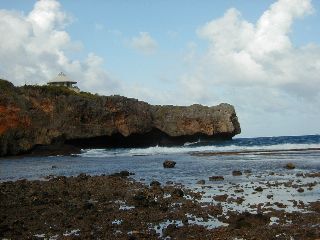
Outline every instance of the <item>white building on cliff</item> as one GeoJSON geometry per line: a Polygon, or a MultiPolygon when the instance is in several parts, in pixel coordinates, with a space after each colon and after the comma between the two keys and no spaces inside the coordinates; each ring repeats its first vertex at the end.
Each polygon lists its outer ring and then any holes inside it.
{"type": "Polygon", "coordinates": [[[53,86],[63,86],[68,88],[76,92],[80,92],[80,89],[75,85],[74,84],[78,83],[77,82],[70,79],[62,72],[60,72],[57,76],[47,83],[48,85],[53,86]]]}

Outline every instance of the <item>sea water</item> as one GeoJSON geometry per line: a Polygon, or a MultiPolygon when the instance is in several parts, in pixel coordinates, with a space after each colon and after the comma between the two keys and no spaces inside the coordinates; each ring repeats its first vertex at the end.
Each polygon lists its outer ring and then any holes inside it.
{"type": "Polygon", "coordinates": [[[23,179],[42,179],[46,176],[51,175],[56,176],[60,175],[69,176],[73,176],[83,173],[93,175],[110,174],[124,170],[136,173],[133,177],[137,180],[143,179],[147,182],[153,180],[157,180],[163,183],[169,181],[178,182],[185,185],[190,185],[201,179],[208,179],[209,176],[216,175],[223,175],[230,181],[233,179],[231,173],[234,169],[243,171],[247,169],[257,174],[268,171],[279,172],[286,171],[282,166],[288,162],[293,162],[297,167],[294,171],[320,171],[320,135],[303,136],[264,137],[256,138],[237,138],[227,141],[200,141],[193,143],[187,143],[179,147],[161,147],[157,146],[144,148],[119,148],[97,149],[83,149],[80,154],[69,156],[34,157],[10,158],[4,158],[0,159],[0,181],[9,181],[23,179]],[[168,159],[176,161],[176,167],[172,169],[164,169],[162,165],[163,161],[168,159]],[[200,155],[196,153],[206,153],[225,152],[229,153],[236,152],[239,154],[200,155]],[[270,153],[268,154],[260,154],[262,150],[270,153]],[[292,149],[300,151],[287,151],[292,149]],[[244,152],[245,154],[238,153],[244,152]]]}

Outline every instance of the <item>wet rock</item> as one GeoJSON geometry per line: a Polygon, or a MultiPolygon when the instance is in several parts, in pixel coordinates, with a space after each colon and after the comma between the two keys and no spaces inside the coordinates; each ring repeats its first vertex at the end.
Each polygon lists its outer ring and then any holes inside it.
{"type": "Polygon", "coordinates": [[[258,192],[262,192],[263,190],[264,189],[260,186],[254,189],[254,190],[258,192]]]}
{"type": "Polygon", "coordinates": [[[231,198],[227,199],[228,203],[230,203],[234,202],[238,204],[242,204],[244,200],[245,201],[246,200],[242,197],[238,197],[236,198],[231,198]]]}
{"type": "Polygon", "coordinates": [[[310,208],[311,210],[316,212],[319,213],[320,213],[320,201],[316,202],[310,204],[310,208]]]}
{"type": "Polygon", "coordinates": [[[196,182],[198,183],[196,184],[203,185],[205,184],[205,180],[200,180],[196,182]]]}
{"type": "Polygon", "coordinates": [[[225,194],[223,195],[218,195],[213,197],[213,198],[215,201],[224,202],[227,200],[228,196],[229,195],[225,194]]]}
{"type": "Polygon", "coordinates": [[[86,175],[85,173],[80,173],[82,174],[79,174],[77,178],[81,180],[86,180],[91,176],[86,175]]]}
{"type": "Polygon", "coordinates": [[[209,180],[212,181],[223,181],[224,179],[224,177],[222,176],[213,176],[209,177],[209,180]]]}
{"type": "Polygon", "coordinates": [[[320,172],[315,172],[317,173],[308,173],[304,176],[312,178],[316,178],[320,177],[320,172]]]}
{"type": "Polygon", "coordinates": [[[127,171],[122,171],[118,174],[122,177],[126,177],[130,175],[131,174],[127,171]]]}
{"type": "Polygon", "coordinates": [[[241,176],[242,174],[242,172],[238,170],[234,170],[232,173],[233,176],[241,176]]]}
{"type": "Polygon", "coordinates": [[[245,191],[242,189],[235,189],[234,192],[237,193],[241,193],[245,191]]]}
{"type": "Polygon", "coordinates": [[[88,210],[90,210],[94,208],[94,202],[92,200],[88,200],[87,202],[86,200],[83,206],[83,209],[88,210]]]}
{"type": "MultiPolygon", "coordinates": [[[[86,182],[77,177],[58,177],[49,181],[32,181],[0,182],[0,239],[35,239],[34,234],[46,233],[45,238],[55,235],[64,238],[63,234],[73,229],[80,229],[79,236],[70,236],[66,238],[93,239],[128,239],[129,235],[133,235],[138,239],[160,239],[159,235],[149,227],[156,226],[159,230],[167,226],[161,224],[171,219],[171,224],[175,225],[168,228],[168,235],[163,234],[161,238],[186,239],[263,239],[278,239],[277,234],[281,233],[281,239],[286,239],[291,236],[301,239],[315,239],[320,234],[318,229],[320,208],[319,201],[309,204],[305,204],[301,201],[292,200],[294,206],[307,211],[288,212],[285,205],[277,204],[284,209],[279,210],[273,205],[273,201],[252,205],[252,211],[256,210],[259,214],[238,213],[234,204],[243,204],[244,197],[230,194],[220,197],[228,202],[220,202],[216,204],[213,200],[206,202],[199,202],[195,200],[204,196],[205,192],[193,191],[182,186],[168,186],[153,188],[127,178],[104,176],[91,176],[86,182]],[[210,216],[230,225],[211,229],[210,216]],[[279,225],[269,226],[268,216],[279,217],[279,225]],[[204,226],[189,223],[188,218],[195,220],[203,217],[203,223],[208,220],[204,226]],[[182,193],[178,190],[173,197],[174,189],[181,189],[185,197],[181,197],[182,193]],[[111,225],[114,220],[123,221],[118,225],[111,225]],[[131,208],[127,210],[120,210],[120,206],[131,208]]],[[[243,186],[239,184],[231,184],[230,188],[222,186],[222,190],[233,192],[234,187],[239,188],[243,186]]],[[[303,182],[297,186],[306,189],[310,183],[303,182]]],[[[249,182],[243,189],[251,189],[249,182]]],[[[264,194],[271,194],[264,188],[264,194]]],[[[273,185],[282,187],[282,181],[279,181],[280,185],[273,185]]],[[[249,208],[251,204],[240,207],[249,208]]],[[[268,190],[273,190],[273,186],[270,185],[268,190]]],[[[221,189],[215,186],[215,190],[221,189]]],[[[251,200],[249,195],[247,200],[251,200]]]]}
{"type": "Polygon", "coordinates": [[[154,201],[154,197],[149,192],[145,191],[140,191],[134,195],[132,199],[133,199],[134,203],[134,206],[139,207],[149,207],[154,205],[157,203],[154,201]]]}
{"type": "Polygon", "coordinates": [[[271,195],[267,195],[268,200],[269,199],[273,198],[273,195],[269,194],[271,195]]]}
{"type": "Polygon", "coordinates": [[[173,190],[171,194],[172,196],[173,197],[178,197],[179,198],[184,196],[184,193],[182,189],[177,188],[173,190]]]}
{"type": "Polygon", "coordinates": [[[44,178],[49,180],[50,179],[54,179],[55,177],[56,176],[51,174],[49,175],[44,177],[44,178]]]}
{"type": "Polygon", "coordinates": [[[167,181],[166,184],[169,185],[173,185],[175,183],[172,181],[167,181]]]}
{"type": "Polygon", "coordinates": [[[166,168],[174,168],[176,164],[176,162],[171,160],[165,160],[163,163],[163,167],[166,168]]]}
{"type": "Polygon", "coordinates": [[[301,193],[305,191],[304,190],[303,188],[298,188],[297,191],[301,193]]]}
{"type": "Polygon", "coordinates": [[[295,169],[295,165],[292,163],[287,163],[285,166],[286,169],[290,170],[295,169]]]}
{"type": "Polygon", "coordinates": [[[157,187],[161,186],[161,183],[158,181],[155,180],[151,182],[150,185],[152,187],[157,187]]]}
{"type": "Polygon", "coordinates": [[[123,170],[125,171],[121,171],[113,174],[110,176],[123,177],[127,177],[131,175],[134,175],[134,173],[130,173],[129,171],[123,170]]]}
{"type": "Polygon", "coordinates": [[[254,226],[263,226],[269,223],[270,222],[270,218],[260,213],[258,214],[252,214],[248,212],[246,212],[235,216],[231,216],[229,220],[227,221],[230,225],[232,228],[239,229],[246,228],[250,228],[254,226]]]}
{"type": "Polygon", "coordinates": [[[286,205],[280,202],[275,202],[274,204],[279,208],[286,208],[286,205]]]}
{"type": "Polygon", "coordinates": [[[247,174],[251,174],[252,172],[252,170],[248,169],[243,171],[245,172],[243,173],[247,174]]]}
{"type": "Polygon", "coordinates": [[[56,165],[51,165],[53,166],[50,168],[55,169],[58,167],[56,165]]]}
{"type": "Polygon", "coordinates": [[[173,235],[173,234],[177,229],[178,227],[174,224],[169,224],[165,230],[164,231],[164,235],[167,236],[173,235]]]}

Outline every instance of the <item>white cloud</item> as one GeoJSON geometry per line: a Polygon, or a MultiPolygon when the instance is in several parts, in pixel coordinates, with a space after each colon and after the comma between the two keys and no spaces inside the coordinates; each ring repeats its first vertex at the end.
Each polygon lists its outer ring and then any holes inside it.
{"type": "Polygon", "coordinates": [[[133,37],[131,40],[131,46],[135,49],[142,53],[147,55],[155,53],[156,50],[158,45],[156,41],[152,38],[148,32],[141,32],[140,31],[139,36],[133,37]]]}
{"type": "Polygon", "coordinates": [[[0,31],[5,34],[0,34],[0,77],[13,81],[17,86],[25,83],[32,84],[42,84],[52,78],[61,71],[67,73],[69,77],[79,82],[79,86],[84,90],[93,90],[98,89],[106,94],[113,93],[114,89],[118,88],[120,83],[111,79],[108,74],[104,69],[103,60],[91,52],[84,61],[70,59],[66,52],[79,49],[79,42],[73,42],[70,36],[65,30],[66,26],[71,22],[72,18],[62,10],[59,2],[55,0],[41,0],[36,2],[31,12],[26,15],[22,13],[13,11],[0,10],[0,31]]]}
{"type": "MultiPolygon", "coordinates": [[[[181,88],[192,101],[213,104],[220,102],[229,102],[235,105],[241,119],[241,115],[251,120],[243,123],[245,135],[249,133],[251,125],[260,126],[260,132],[265,131],[266,123],[260,120],[270,121],[273,116],[287,123],[287,129],[291,124],[298,124],[297,118],[304,122],[308,115],[310,119],[314,119],[315,114],[320,117],[313,109],[320,109],[320,46],[313,44],[302,46],[296,46],[289,37],[295,20],[307,16],[314,11],[310,0],[278,0],[265,11],[255,24],[243,19],[239,11],[233,8],[228,10],[221,18],[212,20],[197,30],[198,36],[203,39],[208,41],[208,47],[205,53],[199,55],[189,63],[189,69],[180,79],[181,88]],[[294,115],[296,120],[291,120],[294,115]]],[[[291,127],[301,131],[302,126],[291,127]]],[[[315,122],[309,124],[316,127],[315,122]]],[[[191,54],[195,55],[193,48],[191,54]]],[[[190,55],[189,51],[186,56],[190,55]]]]}
{"type": "Polygon", "coordinates": [[[317,76],[319,75],[320,70],[318,61],[320,50],[319,46],[313,46],[295,47],[289,37],[293,22],[295,18],[302,17],[312,12],[311,0],[280,0],[275,3],[266,11],[265,11],[256,24],[248,22],[242,18],[240,12],[235,9],[229,9],[222,18],[210,22],[206,24],[198,30],[199,36],[209,41],[209,47],[207,52],[201,60],[202,68],[206,72],[210,73],[210,81],[225,85],[237,85],[250,84],[269,87],[278,87],[284,90],[295,89],[297,94],[300,94],[300,90],[305,88],[305,82],[301,79],[307,79],[313,84],[309,89],[310,93],[316,94],[314,87],[319,88],[317,76]],[[301,85],[297,88],[293,87],[292,85],[301,85]]]}

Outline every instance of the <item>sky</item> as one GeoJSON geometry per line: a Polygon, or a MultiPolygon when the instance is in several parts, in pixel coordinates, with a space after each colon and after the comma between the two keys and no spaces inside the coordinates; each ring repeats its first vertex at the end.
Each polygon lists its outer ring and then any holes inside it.
{"type": "Polygon", "coordinates": [[[81,90],[106,95],[117,94],[160,105],[190,105],[196,103],[210,106],[225,102],[234,105],[242,128],[241,137],[320,134],[319,124],[320,114],[320,0],[266,0],[262,1],[236,0],[211,1],[181,0],[135,0],[100,0],[92,1],[52,0],[27,1],[15,0],[0,0],[0,78],[9,80],[18,86],[25,84],[44,84],[62,71],[70,78],[77,81],[81,90]]]}

